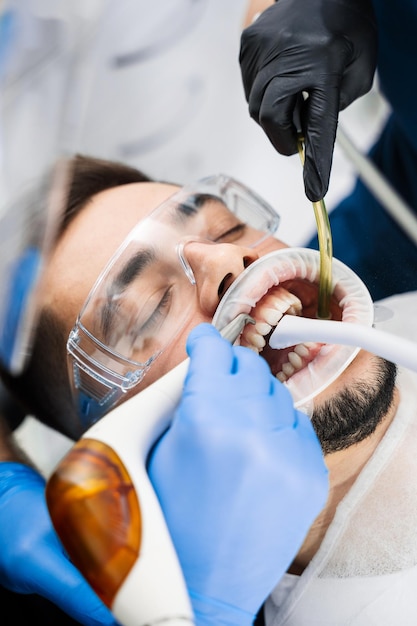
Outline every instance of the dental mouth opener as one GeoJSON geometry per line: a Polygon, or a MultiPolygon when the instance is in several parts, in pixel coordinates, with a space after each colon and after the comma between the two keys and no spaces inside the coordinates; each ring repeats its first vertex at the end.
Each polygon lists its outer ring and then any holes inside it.
{"type": "Polygon", "coordinates": [[[312,319],[293,315],[284,315],[269,338],[269,347],[277,349],[287,348],[302,342],[315,342],[344,345],[362,348],[380,357],[417,372],[417,343],[411,341],[394,334],[371,327],[354,323],[329,320],[312,319]]]}
{"type": "MultiPolygon", "coordinates": [[[[170,424],[175,410],[180,401],[189,362],[189,357],[141,392],[113,410],[91,427],[60,462],[47,482],[46,499],[53,525],[70,558],[122,626],[182,626],[194,624],[193,612],[179,562],[157,498],[146,471],[146,462],[150,449],[170,424]]],[[[247,314],[240,314],[222,329],[221,335],[233,344],[247,323],[255,323],[247,314]]]]}

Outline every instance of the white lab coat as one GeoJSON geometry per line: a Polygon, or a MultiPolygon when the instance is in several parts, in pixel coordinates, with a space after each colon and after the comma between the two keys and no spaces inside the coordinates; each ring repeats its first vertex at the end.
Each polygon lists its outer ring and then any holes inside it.
{"type": "MultiPolygon", "coordinates": [[[[410,626],[417,624],[417,374],[400,370],[398,381],[400,393],[400,405],[394,420],[374,454],[347,495],[340,504],[318,552],[301,576],[286,575],[267,601],[265,608],[266,626],[391,626],[395,625],[410,626]]],[[[395,311],[394,316],[382,323],[380,327],[417,340],[417,293],[412,293],[385,299],[379,313],[382,317],[391,310],[395,311]]]]}

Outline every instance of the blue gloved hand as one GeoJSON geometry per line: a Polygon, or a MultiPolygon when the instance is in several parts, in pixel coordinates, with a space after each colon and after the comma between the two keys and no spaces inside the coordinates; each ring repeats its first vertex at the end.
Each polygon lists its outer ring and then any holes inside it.
{"type": "Polygon", "coordinates": [[[0,467],[0,584],[12,591],[25,594],[35,593],[45,597],[82,624],[89,626],[110,625],[117,624],[112,615],[91,589],[82,576],[67,558],[51,524],[44,497],[45,483],[43,477],[30,467],[15,462],[1,462],[0,467]]]}
{"type": "Polygon", "coordinates": [[[157,445],[149,462],[149,474],[165,515],[184,573],[198,625],[252,624],[256,613],[289,566],[301,545],[310,525],[325,504],[328,486],[327,473],[320,446],[307,416],[295,410],[289,392],[271,374],[267,363],[248,348],[231,346],[210,324],[201,324],[192,331],[187,342],[190,364],[182,399],[171,426],[157,445]]]}
{"type": "Polygon", "coordinates": [[[285,155],[297,153],[297,130],[302,130],[305,141],[304,185],[307,197],[313,202],[323,198],[328,188],[339,110],[343,109],[371,88],[376,66],[377,50],[377,29],[371,0],[279,0],[259,16],[257,20],[242,33],[240,56],[242,77],[250,114],[261,126],[278,152],[285,155]],[[301,123],[301,128],[296,129],[295,120],[301,123]],[[306,92],[309,97],[304,103],[303,96],[306,92]]]}

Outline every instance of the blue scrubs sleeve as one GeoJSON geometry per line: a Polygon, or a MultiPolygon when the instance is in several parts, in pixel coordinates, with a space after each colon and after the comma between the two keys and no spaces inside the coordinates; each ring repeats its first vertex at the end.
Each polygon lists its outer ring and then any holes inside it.
{"type": "MultiPolygon", "coordinates": [[[[417,0],[386,1],[375,0],[374,4],[378,22],[379,44],[378,71],[381,89],[391,107],[392,112],[378,140],[370,152],[371,159],[413,210],[417,213],[417,83],[414,77],[417,57],[417,0]]],[[[365,282],[374,300],[394,294],[417,289],[417,247],[359,180],[352,193],[339,204],[330,214],[333,242],[334,256],[350,266],[365,282]]],[[[306,246],[319,249],[316,236],[306,246]]]]}

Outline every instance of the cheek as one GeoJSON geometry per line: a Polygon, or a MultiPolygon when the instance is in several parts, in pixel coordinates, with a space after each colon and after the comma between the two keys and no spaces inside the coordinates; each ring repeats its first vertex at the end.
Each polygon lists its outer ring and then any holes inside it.
{"type": "Polygon", "coordinates": [[[211,323],[211,318],[203,315],[200,312],[196,311],[190,320],[180,331],[174,338],[171,343],[156,360],[145,377],[142,384],[136,389],[135,393],[129,394],[129,397],[142,390],[157,380],[181,362],[187,357],[186,348],[186,342],[189,334],[196,325],[203,322],[211,323]]]}

